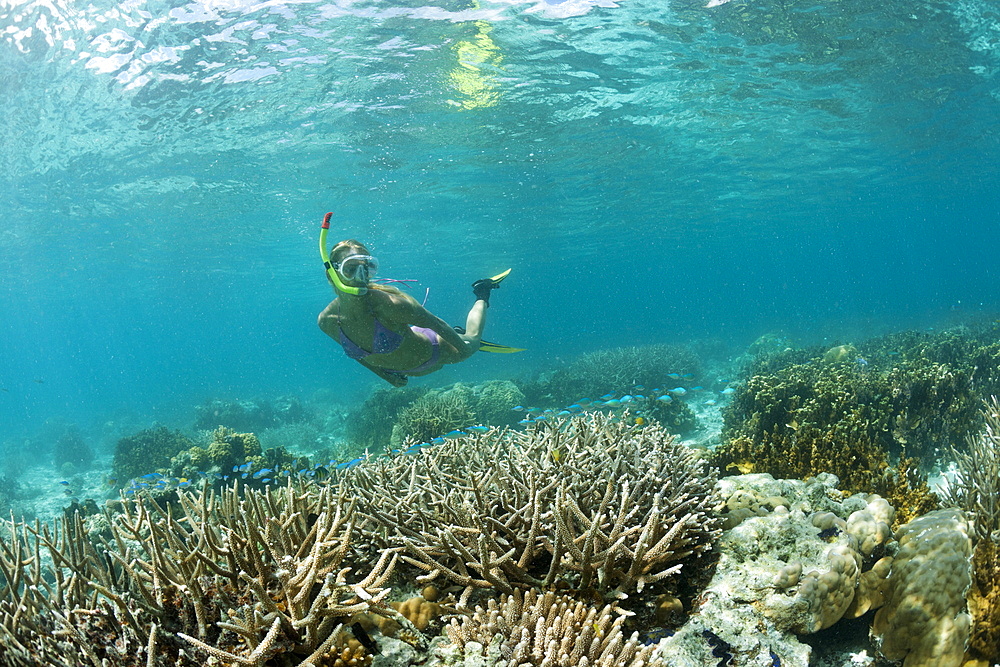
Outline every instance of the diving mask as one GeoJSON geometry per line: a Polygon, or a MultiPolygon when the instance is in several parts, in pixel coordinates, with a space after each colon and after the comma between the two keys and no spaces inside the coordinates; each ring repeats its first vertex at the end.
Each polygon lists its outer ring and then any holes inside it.
{"type": "Polygon", "coordinates": [[[356,254],[346,257],[338,263],[333,264],[333,267],[337,272],[345,281],[358,282],[366,285],[377,272],[378,268],[378,261],[374,256],[356,254]]]}

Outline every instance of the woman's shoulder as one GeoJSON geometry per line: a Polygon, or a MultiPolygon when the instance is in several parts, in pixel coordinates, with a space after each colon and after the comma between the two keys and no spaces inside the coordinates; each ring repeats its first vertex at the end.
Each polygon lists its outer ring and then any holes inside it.
{"type": "Polygon", "coordinates": [[[407,294],[397,291],[388,292],[384,291],[370,292],[373,297],[372,301],[373,311],[382,322],[396,322],[405,323],[415,307],[419,308],[419,304],[407,294]]]}

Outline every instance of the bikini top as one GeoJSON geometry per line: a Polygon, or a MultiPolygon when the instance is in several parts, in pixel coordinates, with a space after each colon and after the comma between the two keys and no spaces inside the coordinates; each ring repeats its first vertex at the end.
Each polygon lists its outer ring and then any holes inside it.
{"type": "Polygon", "coordinates": [[[401,346],[404,336],[385,327],[379,320],[374,319],[374,332],[371,353],[364,349],[348,338],[338,323],[339,335],[338,340],[348,357],[355,360],[362,359],[372,354],[387,354],[393,352],[401,346]]]}

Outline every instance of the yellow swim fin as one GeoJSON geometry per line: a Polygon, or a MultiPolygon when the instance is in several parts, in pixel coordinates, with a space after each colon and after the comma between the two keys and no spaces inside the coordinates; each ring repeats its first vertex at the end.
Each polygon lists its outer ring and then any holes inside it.
{"type": "Polygon", "coordinates": [[[480,342],[480,350],[485,352],[498,353],[505,353],[505,354],[525,351],[525,348],[516,348],[502,345],[482,340],[480,342]]]}
{"type": "Polygon", "coordinates": [[[505,271],[499,274],[494,276],[489,279],[495,284],[499,283],[505,278],[509,275],[512,269],[509,268],[505,271]]]}

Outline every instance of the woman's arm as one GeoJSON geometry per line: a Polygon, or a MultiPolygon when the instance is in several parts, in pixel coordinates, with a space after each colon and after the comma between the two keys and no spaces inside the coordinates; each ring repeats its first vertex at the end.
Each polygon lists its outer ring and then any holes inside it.
{"type": "Polygon", "coordinates": [[[409,295],[400,293],[395,305],[403,323],[408,326],[417,326],[432,329],[445,341],[459,351],[471,354],[468,348],[470,344],[463,338],[446,322],[430,312],[409,295]]]}
{"type": "Polygon", "coordinates": [[[408,377],[400,373],[380,368],[369,364],[363,359],[356,360],[363,366],[391,384],[396,387],[401,387],[406,385],[408,381],[408,377]]]}

